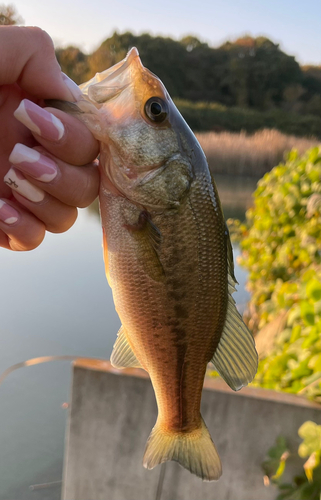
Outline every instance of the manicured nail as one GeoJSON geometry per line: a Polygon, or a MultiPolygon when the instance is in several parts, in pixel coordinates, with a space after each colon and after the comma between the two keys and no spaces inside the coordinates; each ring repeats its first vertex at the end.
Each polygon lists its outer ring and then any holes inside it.
{"type": "Polygon", "coordinates": [[[4,201],[0,199],[0,220],[5,223],[9,225],[13,224],[18,221],[19,217],[19,213],[12,207],[4,201]]]}
{"type": "Polygon", "coordinates": [[[64,127],[61,121],[45,109],[41,108],[31,101],[24,99],[14,113],[14,116],[30,130],[35,133],[48,140],[56,141],[61,139],[64,134],[64,127]]]}
{"type": "Polygon", "coordinates": [[[9,157],[9,161],[19,168],[22,171],[26,174],[42,182],[50,182],[55,178],[58,172],[56,163],[49,158],[41,154],[36,150],[28,147],[22,144],[16,144],[13,149],[9,157]]]}
{"type": "Polygon", "coordinates": [[[63,72],[62,75],[65,85],[66,85],[73,96],[75,100],[76,101],[80,99],[83,95],[77,84],[65,74],[63,72]]]}
{"type": "Polygon", "coordinates": [[[25,197],[27,199],[33,202],[39,202],[43,200],[45,196],[45,192],[32,184],[26,179],[20,171],[12,167],[8,172],[4,178],[4,182],[13,190],[25,197]]]}

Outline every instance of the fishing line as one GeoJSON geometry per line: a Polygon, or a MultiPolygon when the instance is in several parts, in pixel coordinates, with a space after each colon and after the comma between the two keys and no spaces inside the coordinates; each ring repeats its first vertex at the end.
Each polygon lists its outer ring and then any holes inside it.
{"type": "Polygon", "coordinates": [[[107,359],[102,359],[96,358],[86,357],[67,355],[58,355],[54,356],[46,356],[34,358],[12,365],[3,372],[0,377],[0,386],[9,374],[16,370],[20,368],[36,365],[53,361],[79,361],[83,362],[98,361],[108,363],[107,359]]]}
{"type": "MultiPolygon", "coordinates": [[[[32,366],[53,361],[79,361],[84,363],[89,362],[96,361],[104,363],[109,366],[108,360],[99,358],[87,357],[68,355],[57,355],[53,356],[46,356],[34,358],[12,365],[3,372],[0,377],[0,386],[9,374],[20,368],[32,366]]],[[[297,394],[303,394],[307,389],[316,385],[321,381],[321,377],[299,390],[297,394]]],[[[281,382],[281,379],[269,378],[264,380],[264,382],[272,382],[274,383],[281,382]]],[[[260,383],[259,379],[256,380],[254,379],[255,382],[260,383]]],[[[255,386],[249,385],[249,387],[257,387],[255,386]]],[[[212,378],[218,378],[217,376],[212,378]]]]}
{"type": "Polygon", "coordinates": [[[158,483],[156,493],[155,500],[160,500],[161,498],[162,493],[163,489],[163,485],[165,476],[166,468],[166,464],[165,462],[161,464],[161,468],[158,483]]]}

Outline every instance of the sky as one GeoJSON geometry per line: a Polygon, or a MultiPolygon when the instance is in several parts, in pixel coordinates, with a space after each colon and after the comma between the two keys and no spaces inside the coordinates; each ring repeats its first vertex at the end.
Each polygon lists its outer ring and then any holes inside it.
{"type": "Polygon", "coordinates": [[[266,36],[276,43],[287,53],[295,56],[300,64],[312,64],[321,65],[321,0],[167,0],[58,0],[43,2],[36,0],[15,0],[8,2],[15,5],[25,25],[36,25],[47,31],[54,41],[56,46],[64,47],[73,44],[88,53],[94,50],[116,30],[121,33],[128,30],[136,34],[148,32],[154,35],[170,36],[176,39],[188,34],[192,34],[215,47],[228,40],[233,40],[245,34],[256,36],[266,36]]]}

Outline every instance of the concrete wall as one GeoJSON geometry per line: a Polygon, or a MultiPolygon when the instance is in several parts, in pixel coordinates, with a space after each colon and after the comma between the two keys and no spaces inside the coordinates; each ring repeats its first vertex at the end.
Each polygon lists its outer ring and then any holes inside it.
{"type": "MultiPolygon", "coordinates": [[[[66,442],[62,500],[271,500],[276,498],[276,491],[273,486],[264,487],[261,465],[267,451],[274,443],[277,436],[281,434],[287,438],[291,449],[295,452],[300,441],[297,435],[298,427],[308,419],[321,423],[321,407],[302,398],[257,389],[245,388],[238,394],[230,390],[222,380],[206,379],[202,402],[202,414],[218,450],[223,464],[223,477],[216,483],[204,483],[174,462],[169,462],[150,471],[143,469],[142,462],[146,441],[155,422],[157,412],[154,394],[149,380],[141,370],[114,370],[107,362],[79,363],[74,366],[71,407],[66,442]]],[[[289,458],[289,466],[291,475],[299,465],[289,458]]]]}

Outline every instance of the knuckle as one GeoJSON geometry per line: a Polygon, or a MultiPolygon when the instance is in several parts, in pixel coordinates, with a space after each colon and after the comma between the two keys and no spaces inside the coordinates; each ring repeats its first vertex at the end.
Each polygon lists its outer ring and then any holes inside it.
{"type": "Polygon", "coordinates": [[[87,174],[84,181],[84,184],[81,191],[78,195],[79,201],[77,205],[80,208],[86,208],[95,200],[99,193],[99,173],[97,167],[92,168],[87,170],[87,174]]]}
{"type": "Polygon", "coordinates": [[[86,208],[93,202],[96,197],[91,194],[91,191],[87,190],[84,190],[81,197],[78,202],[77,205],[79,208],[86,208]]]}
{"type": "Polygon", "coordinates": [[[46,225],[46,228],[49,232],[54,233],[63,233],[69,230],[73,225],[76,222],[78,214],[77,208],[73,207],[68,207],[68,211],[66,211],[59,221],[53,221],[49,223],[49,221],[46,225]]]}
{"type": "Polygon", "coordinates": [[[85,208],[89,206],[94,200],[98,195],[99,186],[99,182],[95,173],[91,171],[85,170],[86,167],[78,167],[83,169],[83,175],[80,182],[77,183],[74,187],[70,189],[69,196],[69,203],[73,206],[80,208],[85,208]]]}
{"type": "Polygon", "coordinates": [[[38,230],[38,234],[34,234],[28,233],[29,239],[25,240],[11,239],[9,239],[9,243],[10,247],[13,251],[30,251],[38,247],[42,242],[45,236],[45,229],[43,228],[42,230],[38,230]]]}
{"type": "Polygon", "coordinates": [[[45,49],[53,49],[54,45],[52,40],[48,33],[39,27],[34,26],[36,27],[32,27],[28,28],[29,32],[29,36],[31,36],[36,44],[40,44],[42,50],[45,49]]]}

